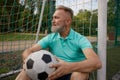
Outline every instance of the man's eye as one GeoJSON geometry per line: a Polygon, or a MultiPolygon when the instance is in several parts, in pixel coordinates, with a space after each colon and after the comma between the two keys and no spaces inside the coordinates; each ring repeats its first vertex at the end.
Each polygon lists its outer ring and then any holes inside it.
{"type": "Polygon", "coordinates": [[[60,17],[55,17],[57,19],[60,17]]]}

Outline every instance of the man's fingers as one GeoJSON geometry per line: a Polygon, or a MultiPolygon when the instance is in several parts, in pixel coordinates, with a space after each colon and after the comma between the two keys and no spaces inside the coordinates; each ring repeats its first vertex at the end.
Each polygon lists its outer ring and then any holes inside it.
{"type": "Polygon", "coordinates": [[[50,68],[56,68],[60,66],[60,65],[61,64],[58,63],[50,65],[50,68]]]}
{"type": "Polygon", "coordinates": [[[54,79],[61,77],[63,75],[60,73],[60,69],[57,69],[57,70],[53,72],[53,73],[48,76],[48,79],[52,80],[56,80],[54,79]]]}

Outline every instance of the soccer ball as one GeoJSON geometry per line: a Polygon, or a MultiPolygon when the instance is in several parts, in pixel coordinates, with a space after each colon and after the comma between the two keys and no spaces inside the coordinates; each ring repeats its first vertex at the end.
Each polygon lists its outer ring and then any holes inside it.
{"type": "Polygon", "coordinates": [[[29,55],[26,60],[25,63],[25,69],[28,76],[33,80],[46,80],[49,74],[53,72],[54,70],[55,72],[55,68],[52,68],[48,67],[52,64],[58,63],[57,62],[57,61],[55,57],[49,52],[45,50],[41,50],[36,52],[35,52],[29,55]]]}

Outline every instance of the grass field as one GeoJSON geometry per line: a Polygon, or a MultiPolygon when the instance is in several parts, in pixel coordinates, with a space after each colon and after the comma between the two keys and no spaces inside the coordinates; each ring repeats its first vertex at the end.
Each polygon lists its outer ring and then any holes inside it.
{"type": "MultiPolygon", "coordinates": [[[[0,54],[0,74],[6,73],[10,71],[20,69],[21,67],[22,60],[21,57],[21,53],[24,51],[16,51],[14,52],[10,52],[2,54],[0,54]]],[[[4,78],[0,79],[1,80],[15,80],[15,78],[17,74],[15,75],[4,78]]]]}
{"type": "MultiPolygon", "coordinates": [[[[0,41],[11,41],[24,40],[35,40],[36,34],[30,33],[11,33],[7,34],[0,34],[0,41]]],[[[43,35],[39,35],[39,39],[44,36],[45,36],[44,33],[43,35]]]]}
{"type": "Polygon", "coordinates": [[[120,45],[119,47],[115,47],[108,49],[107,50],[107,80],[111,80],[112,76],[116,74],[114,73],[118,73],[116,72],[120,71],[120,45]]]}

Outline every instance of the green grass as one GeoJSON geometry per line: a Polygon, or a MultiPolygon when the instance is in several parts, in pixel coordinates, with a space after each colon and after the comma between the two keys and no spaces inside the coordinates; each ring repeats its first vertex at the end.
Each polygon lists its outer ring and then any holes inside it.
{"type": "MultiPolygon", "coordinates": [[[[12,41],[25,40],[35,40],[36,36],[36,34],[30,33],[10,33],[8,34],[0,34],[0,41],[12,41]]],[[[40,35],[39,38],[40,39],[45,35],[40,35]]]]}
{"type": "MultiPolygon", "coordinates": [[[[12,70],[15,70],[20,69],[22,62],[21,53],[24,51],[17,51],[13,52],[10,52],[6,53],[8,52],[1,54],[0,55],[0,74],[6,73],[12,70]]],[[[3,79],[0,79],[1,80],[15,80],[15,77],[18,75],[16,74],[11,76],[10,76],[3,79]]]]}
{"type": "Polygon", "coordinates": [[[15,69],[20,66],[20,65],[22,61],[21,54],[23,51],[14,51],[16,52],[11,52],[0,54],[0,74],[3,73],[5,73],[11,70],[11,69],[15,69]]]}
{"type": "Polygon", "coordinates": [[[112,76],[116,74],[114,73],[118,73],[116,72],[120,71],[120,45],[119,47],[115,47],[108,49],[107,50],[107,80],[111,80],[112,76]]]}
{"type": "MultiPolygon", "coordinates": [[[[111,48],[108,48],[107,51],[107,58],[106,71],[107,69],[106,73],[107,71],[106,76],[107,79],[105,80],[112,80],[112,78],[119,70],[120,72],[120,46],[115,46],[117,47],[114,46],[110,47],[110,46],[107,46],[111,48]]],[[[95,75],[96,75],[98,75],[96,73],[95,71],[95,75]]],[[[96,76],[95,77],[96,80],[97,80],[96,76]]],[[[90,80],[92,80],[91,78],[90,80]]],[[[109,42],[109,44],[110,44],[110,43],[109,42]]],[[[113,43],[112,42],[112,44],[113,44],[113,43]]]]}

